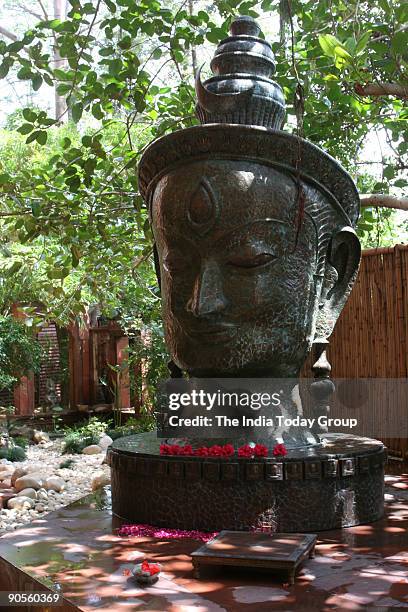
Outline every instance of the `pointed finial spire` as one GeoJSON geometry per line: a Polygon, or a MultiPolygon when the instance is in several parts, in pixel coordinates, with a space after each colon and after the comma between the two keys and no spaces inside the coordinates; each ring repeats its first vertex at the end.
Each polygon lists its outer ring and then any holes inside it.
{"type": "Polygon", "coordinates": [[[230,123],[261,126],[281,130],[285,115],[285,102],[281,87],[270,78],[275,71],[275,59],[270,44],[260,37],[261,31],[257,22],[250,16],[240,16],[233,21],[230,27],[231,36],[220,42],[210,66],[215,75],[202,84],[199,70],[196,79],[197,104],[196,112],[201,123],[230,123]]]}

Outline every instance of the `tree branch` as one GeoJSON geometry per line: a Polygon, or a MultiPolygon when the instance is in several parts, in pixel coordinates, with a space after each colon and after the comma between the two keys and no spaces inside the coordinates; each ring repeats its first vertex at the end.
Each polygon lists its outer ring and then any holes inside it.
{"type": "Polygon", "coordinates": [[[23,11],[28,13],[40,21],[41,21],[42,17],[41,15],[33,11],[20,3],[17,3],[17,6],[23,11]]]}
{"type": "Polygon", "coordinates": [[[45,19],[47,22],[49,18],[48,15],[47,11],[44,6],[44,5],[41,0],[38,0],[38,2],[42,10],[45,19]]]}
{"type": "Polygon", "coordinates": [[[354,85],[354,89],[357,94],[363,96],[372,96],[376,97],[383,96],[394,96],[399,98],[408,99],[408,86],[403,85],[398,83],[371,83],[364,85],[357,83],[354,85]]]}
{"type": "Polygon", "coordinates": [[[1,26],[0,27],[0,34],[14,41],[18,41],[18,37],[13,33],[6,29],[1,26]]]}
{"type": "Polygon", "coordinates": [[[400,198],[395,196],[379,194],[361,194],[360,197],[360,202],[362,207],[383,207],[408,211],[408,198],[400,198]]]}

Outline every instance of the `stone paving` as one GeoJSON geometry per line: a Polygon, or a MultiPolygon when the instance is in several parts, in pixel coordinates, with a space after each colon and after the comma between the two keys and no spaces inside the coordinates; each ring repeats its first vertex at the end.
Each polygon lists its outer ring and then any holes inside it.
{"type": "Polygon", "coordinates": [[[108,487],[81,500],[0,538],[0,591],[37,580],[47,585],[58,582],[72,606],[67,605],[66,610],[102,610],[112,612],[127,610],[142,610],[150,612],[270,612],[276,610],[298,611],[363,610],[383,611],[408,608],[408,468],[400,465],[398,474],[386,476],[386,517],[376,523],[335,531],[319,533],[315,558],[305,561],[293,587],[287,584],[285,576],[233,568],[209,568],[200,581],[194,578],[189,554],[202,544],[192,540],[157,540],[153,538],[120,538],[115,535],[119,523],[112,523],[108,487]],[[139,588],[125,573],[136,561],[144,557],[161,562],[163,566],[162,576],[155,586],[139,588]]]}

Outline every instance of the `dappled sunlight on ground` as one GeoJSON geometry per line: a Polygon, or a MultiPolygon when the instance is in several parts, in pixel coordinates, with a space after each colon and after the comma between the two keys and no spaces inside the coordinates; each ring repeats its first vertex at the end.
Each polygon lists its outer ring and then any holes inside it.
{"type": "Polygon", "coordinates": [[[183,612],[237,612],[255,609],[259,612],[278,610],[363,610],[381,607],[400,609],[408,608],[408,497],[406,490],[408,479],[406,468],[403,474],[386,478],[386,518],[371,525],[363,525],[341,530],[319,533],[315,559],[307,559],[299,571],[294,587],[287,584],[287,575],[241,568],[208,568],[199,580],[194,579],[190,555],[202,542],[184,539],[158,540],[151,537],[118,537],[112,527],[108,496],[101,492],[52,514],[44,520],[0,538],[0,555],[25,572],[8,568],[6,572],[0,571],[0,590],[8,590],[7,579],[16,589],[18,584],[26,584],[28,576],[48,585],[58,581],[62,585],[65,596],[82,610],[133,610],[183,612]],[[145,557],[163,564],[163,571],[158,582],[151,587],[141,587],[125,574],[135,563],[145,557]]]}

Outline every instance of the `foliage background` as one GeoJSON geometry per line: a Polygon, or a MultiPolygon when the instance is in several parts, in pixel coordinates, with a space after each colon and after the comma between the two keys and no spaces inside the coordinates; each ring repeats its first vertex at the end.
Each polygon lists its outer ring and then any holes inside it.
{"type": "MultiPolygon", "coordinates": [[[[185,0],[68,0],[65,7],[60,0],[37,1],[23,6],[25,13],[21,19],[14,3],[6,2],[1,13],[17,22],[12,31],[0,28],[0,77],[18,92],[24,91],[24,105],[12,104],[0,133],[0,311],[7,315],[14,301],[36,305],[34,318],[51,318],[62,324],[84,313],[89,304],[98,304],[107,316],[118,310],[127,329],[148,328],[155,338],[153,353],[162,364],[165,355],[160,324],[160,302],[151,257],[151,231],[137,185],[136,167],[141,154],[151,139],[197,122],[194,116],[194,74],[201,62],[210,60],[216,44],[226,37],[233,15],[248,14],[260,19],[266,38],[271,41],[277,61],[276,79],[285,91],[288,112],[287,129],[295,130],[331,153],[353,174],[361,193],[405,195],[407,186],[408,112],[406,103],[408,31],[408,5],[402,0],[379,0],[375,2],[332,0],[219,0],[214,2],[185,0]],[[396,95],[366,95],[365,88],[372,86],[400,88],[396,95]]],[[[365,246],[388,245],[405,238],[405,223],[391,210],[364,208],[358,231],[365,246]]]]}

